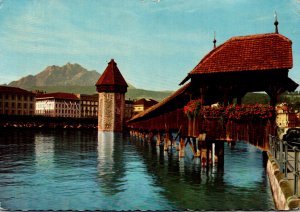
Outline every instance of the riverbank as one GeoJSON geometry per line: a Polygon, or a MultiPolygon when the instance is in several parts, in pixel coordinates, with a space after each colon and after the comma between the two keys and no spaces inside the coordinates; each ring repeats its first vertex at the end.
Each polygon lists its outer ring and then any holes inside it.
{"type": "Polygon", "coordinates": [[[269,159],[267,165],[267,172],[270,182],[274,200],[277,209],[280,210],[292,210],[299,209],[300,207],[300,198],[293,195],[293,191],[290,183],[289,182],[289,178],[287,179],[285,178],[283,173],[281,172],[280,171],[279,167],[274,158],[272,154],[268,152],[268,157],[269,159]]]}

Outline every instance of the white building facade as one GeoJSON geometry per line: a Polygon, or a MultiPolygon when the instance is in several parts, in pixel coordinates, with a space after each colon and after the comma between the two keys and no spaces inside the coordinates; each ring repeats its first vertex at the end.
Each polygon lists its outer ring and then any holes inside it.
{"type": "Polygon", "coordinates": [[[80,101],[78,97],[76,95],[68,93],[51,93],[47,94],[42,94],[37,96],[36,99],[35,111],[35,115],[38,115],[54,117],[70,117],[77,118],[81,117],[81,110],[80,101]]]}

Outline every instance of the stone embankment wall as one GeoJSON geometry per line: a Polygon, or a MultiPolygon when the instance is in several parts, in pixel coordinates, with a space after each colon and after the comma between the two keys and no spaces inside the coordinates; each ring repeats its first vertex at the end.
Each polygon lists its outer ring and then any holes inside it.
{"type": "Polygon", "coordinates": [[[300,207],[300,199],[294,196],[293,197],[293,192],[291,187],[287,179],[285,179],[284,175],[280,170],[271,153],[268,152],[268,157],[269,159],[267,163],[267,173],[269,177],[270,182],[274,200],[275,204],[277,210],[288,210],[299,209],[300,207]]]}

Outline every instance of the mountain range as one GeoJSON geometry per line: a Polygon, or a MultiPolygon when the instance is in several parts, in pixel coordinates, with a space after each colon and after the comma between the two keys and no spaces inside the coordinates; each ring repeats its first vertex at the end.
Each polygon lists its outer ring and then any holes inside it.
{"type": "MultiPolygon", "coordinates": [[[[40,90],[48,92],[46,93],[55,92],[81,93],[83,94],[92,94],[96,93],[95,84],[96,80],[102,75],[94,70],[90,71],[84,68],[80,65],[76,63],[74,64],[68,63],[62,66],[58,66],[54,65],[46,67],[43,71],[35,75],[30,75],[23,77],[17,81],[13,81],[7,85],[11,86],[18,87],[28,90],[40,90]]],[[[127,82],[128,86],[128,91],[126,94],[126,99],[130,99],[151,98],[159,101],[168,96],[173,92],[171,91],[152,91],[141,89],[135,88],[134,86],[127,82]]]]}

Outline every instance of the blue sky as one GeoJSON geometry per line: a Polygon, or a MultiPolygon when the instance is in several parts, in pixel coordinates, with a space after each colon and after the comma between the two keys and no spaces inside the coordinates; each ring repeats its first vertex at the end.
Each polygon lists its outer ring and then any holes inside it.
{"type": "Polygon", "coordinates": [[[155,0],[0,0],[0,84],[10,82],[30,74],[35,75],[50,65],[63,65],[67,63],[78,63],[89,70],[96,70],[102,74],[111,58],[115,59],[125,79],[130,83],[139,88],[155,90],[176,90],[183,79],[213,47],[213,35],[215,30],[218,45],[235,36],[266,33],[274,32],[274,11],[277,11],[279,22],[279,32],[293,41],[293,49],[294,67],[289,71],[289,76],[299,84],[300,76],[300,0],[294,0],[155,0]]]}

